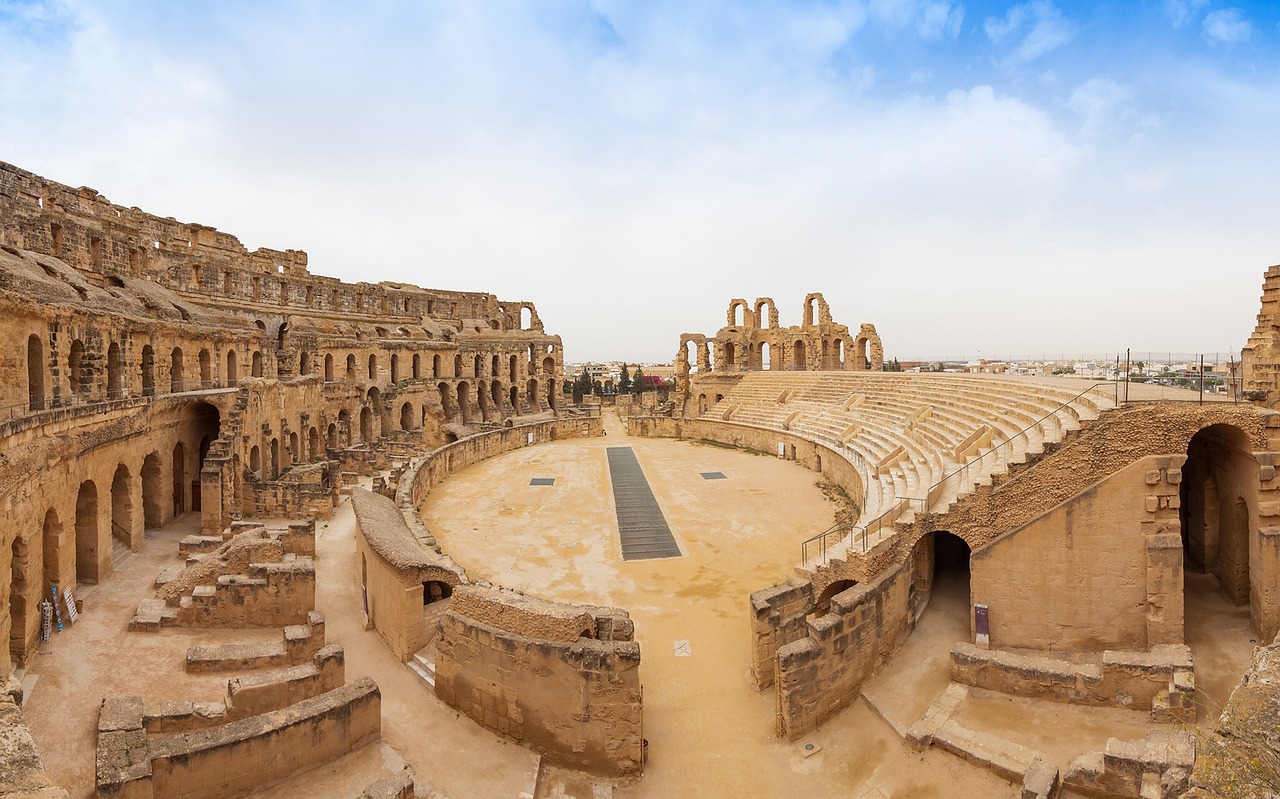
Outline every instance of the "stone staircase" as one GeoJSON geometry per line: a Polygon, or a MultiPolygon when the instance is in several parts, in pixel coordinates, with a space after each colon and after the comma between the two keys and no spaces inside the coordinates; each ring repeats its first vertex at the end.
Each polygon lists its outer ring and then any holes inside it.
{"type": "Polygon", "coordinates": [[[434,642],[415,653],[408,662],[409,669],[419,676],[434,693],[436,681],[436,668],[435,664],[436,652],[434,642]]]}

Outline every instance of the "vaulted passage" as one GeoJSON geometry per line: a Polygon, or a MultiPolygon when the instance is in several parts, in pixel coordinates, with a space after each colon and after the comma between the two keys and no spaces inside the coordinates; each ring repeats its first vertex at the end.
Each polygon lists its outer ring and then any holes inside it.
{"type": "Polygon", "coordinates": [[[618,522],[623,560],[629,560],[678,557],[682,554],[670,530],[640,465],[631,447],[609,447],[607,454],[618,522]]]}

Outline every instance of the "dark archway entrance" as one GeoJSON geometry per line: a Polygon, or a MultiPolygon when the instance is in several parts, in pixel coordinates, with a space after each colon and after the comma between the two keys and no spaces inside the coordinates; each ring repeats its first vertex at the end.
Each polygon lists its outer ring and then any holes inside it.
{"type": "Polygon", "coordinates": [[[98,567],[97,561],[99,528],[98,517],[98,494],[96,484],[90,480],[86,480],[80,485],[77,497],[75,526],[76,534],[76,578],[78,582],[89,584],[97,583],[98,567]]]}
{"type": "Polygon", "coordinates": [[[963,625],[964,640],[972,628],[970,594],[970,547],[964,540],[949,532],[935,531],[926,534],[918,541],[913,551],[913,575],[909,604],[915,619],[920,620],[928,607],[933,606],[935,612],[963,625]]]}
{"type": "Polygon", "coordinates": [[[1189,442],[1180,491],[1180,525],[1187,570],[1213,575],[1222,594],[1233,604],[1238,606],[1250,603],[1249,545],[1257,501],[1258,465],[1244,432],[1230,425],[1213,425],[1198,432],[1189,442]]]}

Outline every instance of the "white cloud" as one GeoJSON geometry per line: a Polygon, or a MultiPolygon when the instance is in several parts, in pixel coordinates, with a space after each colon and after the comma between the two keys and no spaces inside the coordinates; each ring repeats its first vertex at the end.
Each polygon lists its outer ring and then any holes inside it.
{"type": "Polygon", "coordinates": [[[920,36],[927,40],[937,40],[944,37],[954,39],[958,36],[964,17],[964,11],[963,6],[957,3],[943,2],[931,2],[925,3],[920,12],[916,28],[920,36]]]}
{"type": "Polygon", "coordinates": [[[1202,23],[1202,35],[1207,42],[1212,45],[1223,44],[1233,44],[1248,40],[1252,32],[1252,23],[1244,17],[1243,11],[1238,8],[1228,8],[1215,10],[1207,14],[1202,23]]]}
{"type": "Polygon", "coordinates": [[[1055,5],[1047,0],[1038,0],[1011,7],[1004,18],[987,18],[984,28],[990,40],[997,45],[1011,44],[1011,52],[1001,61],[1008,66],[1015,66],[1032,61],[1070,42],[1076,34],[1076,24],[1065,18],[1055,5]]]}
{"type": "Polygon", "coordinates": [[[1131,95],[1129,89],[1111,79],[1094,77],[1074,89],[1066,103],[1069,108],[1084,118],[1081,128],[1081,135],[1090,139],[1101,130],[1112,125],[1123,110],[1131,95]]]}
{"type": "Polygon", "coordinates": [[[1179,28],[1184,26],[1190,22],[1192,18],[1198,14],[1199,10],[1208,6],[1210,0],[1166,0],[1165,9],[1174,27],[1179,28]]]}

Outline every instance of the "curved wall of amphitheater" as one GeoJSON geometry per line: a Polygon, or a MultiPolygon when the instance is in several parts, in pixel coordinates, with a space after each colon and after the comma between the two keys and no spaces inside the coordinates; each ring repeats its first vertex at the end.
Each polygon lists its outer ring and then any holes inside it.
{"type": "Polygon", "coordinates": [[[53,584],[85,586],[110,578],[114,550],[140,547],[147,531],[182,513],[199,510],[204,531],[218,530],[241,516],[328,515],[345,473],[385,466],[475,432],[556,416],[564,365],[560,338],[546,333],[532,302],[500,300],[493,294],[434,290],[398,283],[349,283],[309,273],[305,251],[246,249],[230,234],[112,204],[93,189],[64,186],[0,162],[0,308],[6,316],[0,372],[0,502],[10,521],[0,533],[0,639],[0,673],[25,660],[39,640],[38,605],[53,584]]]}
{"type": "Polygon", "coordinates": [[[1249,606],[1253,629],[1269,641],[1280,629],[1280,491],[1275,468],[1280,452],[1280,414],[1245,403],[1135,402],[1119,406],[1080,387],[957,376],[711,371],[691,377],[686,396],[716,398],[706,405],[676,398],[676,418],[632,416],[628,422],[631,433],[712,439],[793,458],[843,485],[865,510],[855,525],[812,540],[798,552],[800,580],[763,588],[752,596],[753,671],[757,687],[775,686],[780,734],[793,740],[818,726],[858,696],[861,686],[905,640],[929,600],[938,535],[952,535],[966,545],[971,638],[993,648],[1019,651],[1132,652],[1134,661],[1157,660],[1156,647],[1184,645],[1184,565],[1213,574],[1231,603],[1249,606]],[[986,614],[979,630],[977,606],[986,614]]]}

